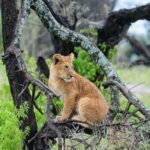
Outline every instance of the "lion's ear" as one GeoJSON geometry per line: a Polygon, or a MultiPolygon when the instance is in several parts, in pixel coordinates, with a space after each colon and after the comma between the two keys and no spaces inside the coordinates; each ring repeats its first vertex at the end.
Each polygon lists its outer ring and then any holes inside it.
{"type": "Polygon", "coordinates": [[[72,63],[73,59],[74,61],[74,54],[72,53],[69,55],[72,63]]]}
{"type": "Polygon", "coordinates": [[[55,54],[54,56],[53,54],[52,60],[53,64],[56,64],[62,61],[62,56],[59,54],[55,54]]]}

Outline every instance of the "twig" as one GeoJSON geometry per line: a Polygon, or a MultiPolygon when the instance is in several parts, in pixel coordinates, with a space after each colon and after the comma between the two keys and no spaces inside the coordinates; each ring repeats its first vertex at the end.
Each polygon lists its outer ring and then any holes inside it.
{"type": "Polygon", "coordinates": [[[23,88],[22,91],[18,94],[18,98],[22,97],[21,96],[28,87],[29,86],[29,82],[27,81],[25,81],[24,85],[25,83],[25,87],[23,84],[23,88]]]}
{"type": "Polygon", "coordinates": [[[78,138],[77,138],[72,138],[70,139],[78,142],[80,143],[73,145],[71,146],[74,147],[80,144],[84,144],[86,147],[87,150],[89,146],[90,148],[91,146],[91,144],[87,143],[86,140],[90,138],[87,138],[83,140],[78,138]]]}
{"type": "Polygon", "coordinates": [[[126,116],[129,112],[130,106],[131,108],[131,103],[128,103],[123,113],[121,121],[125,116],[126,118],[126,116]]]}
{"type": "Polygon", "coordinates": [[[128,119],[136,114],[139,110],[137,108],[135,111],[131,112],[128,113],[123,119],[124,122],[127,122],[128,119]]]}
{"type": "Polygon", "coordinates": [[[131,90],[145,83],[143,82],[141,82],[129,88],[129,90],[131,90]]]}
{"type": "Polygon", "coordinates": [[[38,106],[34,100],[33,103],[33,104],[38,111],[39,111],[42,116],[43,114],[42,110],[38,107],[38,106]]]}
{"type": "Polygon", "coordinates": [[[37,79],[33,78],[34,77],[29,74],[30,73],[25,72],[26,76],[27,79],[34,85],[35,85],[41,89],[47,96],[52,97],[53,97],[53,94],[49,89],[44,83],[37,79]]]}
{"type": "MultiPolygon", "coordinates": [[[[122,127],[125,128],[136,130],[135,129],[139,127],[133,128],[133,126],[141,124],[144,124],[148,122],[150,120],[141,120],[143,121],[128,123],[130,124],[124,123],[108,123],[100,125],[96,128],[101,129],[101,128],[103,129],[105,125],[105,128],[113,128],[111,127],[118,129],[118,130],[122,128],[122,127]]],[[[36,135],[36,138],[43,136],[42,137],[42,138],[47,137],[51,138],[49,139],[57,138],[58,136],[58,135],[55,130],[52,129],[50,125],[50,128],[46,123],[44,127],[42,127],[42,128],[39,132],[38,134],[37,132],[38,137],[36,135]]],[[[71,135],[68,135],[68,129],[72,130],[73,129],[75,128],[72,126],[72,122],[70,121],[67,122],[69,123],[53,123],[53,125],[61,131],[62,135],[62,137],[68,138],[66,137],[71,137],[71,135]]],[[[84,134],[85,133],[90,135],[94,133],[93,132],[91,129],[86,130],[88,131],[87,133],[85,128],[84,130],[84,134]]],[[[80,126],[80,129],[79,127],[77,131],[76,129],[76,133],[80,132],[81,128],[82,129],[84,128],[80,126]]]]}
{"type": "MultiPolygon", "coordinates": [[[[137,118],[139,121],[143,121],[145,119],[141,117],[137,114],[133,114],[133,117],[137,118]]],[[[129,114],[130,114],[130,112],[126,112],[122,110],[121,110],[117,113],[121,113],[123,116],[125,112],[126,115],[125,116],[129,114]]],[[[121,117],[121,120],[123,120],[123,117],[121,117]]]]}
{"type": "Polygon", "coordinates": [[[33,85],[32,94],[31,101],[37,110],[43,115],[43,112],[42,111],[38,106],[35,101],[35,93],[36,87],[37,86],[33,85]]]}
{"type": "Polygon", "coordinates": [[[37,92],[39,93],[36,95],[34,100],[36,101],[39,97],[41,94],[41,92],[37,92]]]}

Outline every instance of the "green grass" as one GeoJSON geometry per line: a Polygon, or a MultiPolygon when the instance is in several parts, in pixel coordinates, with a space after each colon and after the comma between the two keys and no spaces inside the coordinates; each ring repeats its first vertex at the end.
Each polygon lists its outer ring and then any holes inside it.
{"type": "Polygon", "coordinates": [[[149,67],[141,66],[136,66],[138,67],[128,68],[116,68],[119,75],[122,80],[126,83],[143,83],[145,85],[150,87],[150,69],[149,67]]]}
{"type": "MultiPolygon", "coordinates": [[[[117,68],[117,70],[118,74],[122,81],[126,84],[135,84],[135,88],[134,86],[131,90],[136,90],[137,87],[140,87],[140,85],[144,86],[148,88],[150,88],[150,69],[149,67],[141,66],[136,66],[138,67],[128,68],[117,68]]],[[[141,92],[135,92],[135,93],[133,92],[140,100],[146,107],[150,109],[150,91],[149,93],[141,92]]],[[[124,105],[124,101],[123,99],[122,105],[124,105]]]]}

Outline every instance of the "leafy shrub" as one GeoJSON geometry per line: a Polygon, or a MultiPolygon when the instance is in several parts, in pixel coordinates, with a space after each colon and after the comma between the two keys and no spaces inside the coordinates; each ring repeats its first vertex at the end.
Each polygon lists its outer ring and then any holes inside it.
{"type": "Polygon", "coordinates": [[[0,149],[3,150],[14,150],[21,149],[22,146],[23,134],[19,128],[19,124],[20,124],[17,117],[15,107],[14,109],[13,102],[11,100],[3,99],[1,99],[0,104],[0,149]]]}
{"type": "MultiPolygon", "coordinates": [[[[6,76],[5,72],[0,72],[5,76],[0,77],[4,79],[0,87],[0,126],[0,150],[18,150],[22,148],[22,142],[24,137],[29,134],[29,128],[27,127],[23,133],[19,128],[19,126],[23,123],[19,121],[18,118],[25,118],[27,117],[26,113],[28,110],[28,105],[29,104],[25,103],[19,108],[21,109],[16,109],[14,106],[10,91],[10,90],[6,76]]],[[[0,62],[0,69],[4,71],[4,67],[2,66],[2,62],[0,62]]]]}
{"type": "Polygon", "coordinates": [[[40,129],[44,123],[46,119],[45,118],[46,116],[44,112],[45,112],[45,106],[47,99],[48,98],[44,95],[42,93],[36,101],[37,104],[43,113],[43,115],[40,113],[39,112],[37,109],[34,109],[35,114],[37,123],[38,129],[40,129]]]}
{"type": "Polygon", "coordinates": [[[73,63],[74,63],[74,69],[81,75],[85,77],[93,82],[95,82],[95,83],[99,88],[101,84],[101,82],[98,78],[99,78],[99,75],[101,75],[102,71],[99,66],[99,65],[94,62],[87,52],[80,47],[76,47],[75,50],[76,51],[78,55],[76,59],[75,59],[73,63]]]}

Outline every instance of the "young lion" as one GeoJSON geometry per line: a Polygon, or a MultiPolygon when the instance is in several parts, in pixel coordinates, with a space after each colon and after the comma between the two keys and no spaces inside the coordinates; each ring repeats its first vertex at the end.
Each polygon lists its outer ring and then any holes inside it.
{"type": "Polygon", "coordinates": [[[57,120],[59,121],[63,121],[69,119],[81,121],[85,122],[85,121],[89,122],[93,124],[101,122],[106,116],[107,112],[108,112],[109,108],[103,96],[95,85],[85,78],[78,74],[74,71],[72,62],[74,57],[73,53],[71,53],[71,54],[67,56],[63,56],[59,54],[57,54],[53,55],[51,67],[50,67],[49,88],[58,96],[60,96],[64,104],[64,107],[62,111],[61,116],[57,116],[57,120]]]}

